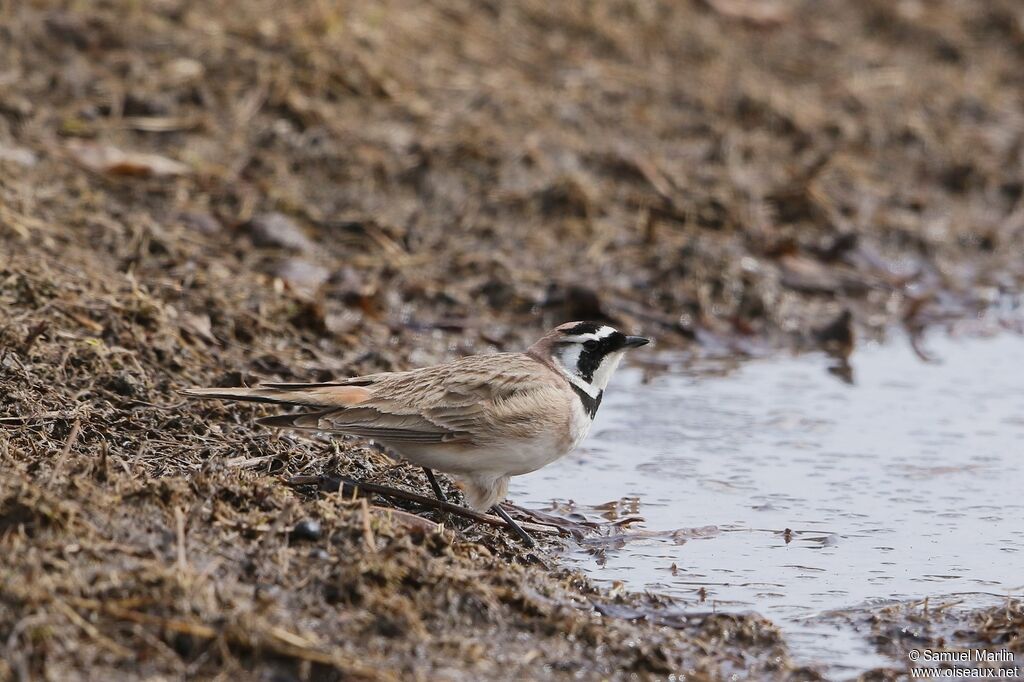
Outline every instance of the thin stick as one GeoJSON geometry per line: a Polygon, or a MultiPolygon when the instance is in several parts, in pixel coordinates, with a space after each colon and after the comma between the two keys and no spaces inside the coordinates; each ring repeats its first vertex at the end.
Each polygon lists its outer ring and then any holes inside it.
{"type": "Polygon", "coordinates": [[[41,413],[36,415],[16,416],[0,417],[0,425],[5,426],[23,426],[35,422],[44,423],[48,421],[54,421],[66,417],[66,412],[53,412],[41,413]]]}
{"type": "Polygon", "coordinates": [[[134,652],[130,650],[103,634],[93,625],[84,619],[71,607],[63,601],[54,601],[55,606],[61,611],[75,624],[89,636],[120,658],[127,659],[134,657],[134,652]]]}
{"type": "Polygon", "coordinates": [[[449,502],[434,474],[430,468],[424,467],[422,468],[438,500],[444,502],[449,502]]]}
{"type": "Polygon", "coordinates": [[[66,459],[67,459],[79,435],[81,428],[81,423],[80,419],[76,419],[66,440],[63,448],[55,463],[50,476],[51,482],[60,472],[66,459]]]}
{"type": "Polygon", "coordinates": [[[507,512],[498,505],[496,505],[491,509],[504,520],[510,530],[520,538],[526,547],[531,548],[536,546],[535,542],[526,531],[509,516],[507,512]]]}
{"type": "MultiPolygon", "coordinates": [[[[433,471],[427,467],[423,467],[423,470],[438,500],[442,502],[449,502],[441,487],[433,471]]],[[[440,514],[442,523],[448,524],[449,520],[449,517],[447,513],[441,510],[440,514]]]]}
{"type": "Polygon", "coordinates": [[[179,572],[184,572],[187,567],[187,559],[185,539],[185,520],[183,512],[179,506],[174,509],[177,544],[177,568],[179,572]]]}
{"type": "Polygon", "coordinates": [[[367,550],[371,553],[376,552],[376,542],[372,527],[369,510],[369,503],[365,497],[360,499],[362,515],[363,537],[367,550]]]}
{"type": "MultiPolygon", "coordinates": [[[[471,510],[451,503],[443,502],[421,495],[407,491],[380,485],[336,477],[316,476],[293,476],[285,482],[293,487],[313,485],[326,492],[335,492],[342,489],[344,495],[358,495],[364,492],[410,501],[430,508],[445,511],[495,527],[506,528],[507,524],[500,518],[471,510]]],[[[559,529],[554,526],[529,523],[525,523],[520,526],[535,532],[547,534],[559,534],[559,529]]]]}

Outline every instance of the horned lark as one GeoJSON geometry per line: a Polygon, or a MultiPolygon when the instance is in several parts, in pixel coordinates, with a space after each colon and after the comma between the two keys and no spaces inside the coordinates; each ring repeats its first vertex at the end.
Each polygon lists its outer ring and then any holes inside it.
{"type": "Polygon", "coordinates": [[[412,463],[423,467],[436,495],[444,501],[444,495],[433,474],[434,469],[450,474],[460,483],[470,507],[479,511],[493,509],[530,546],[533,541],[497,504],[506,497],[510,477],[535,471],[573,450],[586,437],[611,377],[626,350],[648,344],[648,338],[626,335],[609,326],[591,322],[570,322],[553,329],[523,353],[502,353],[472,356],[435,366],[408,371],[374,374],[326,383],[269,383],[250,388],[199,388],[182,391],[192,397],[263,402],[301,408],[300,412],[261,418],[262,425],[343,433],[372,438],[412,463]]]}

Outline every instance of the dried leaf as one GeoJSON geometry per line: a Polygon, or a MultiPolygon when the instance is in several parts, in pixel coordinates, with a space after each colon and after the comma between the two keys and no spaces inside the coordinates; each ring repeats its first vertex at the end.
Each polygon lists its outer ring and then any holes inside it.
{"type": "Polygon", "coordinates": [[[179,325],[181,330],[194,338],[198,338],[210,344],[214,344],[217,342],[212,330],[211,320],[208,315],[185,312],[180,315],[180,320],[179,325]]]}
{"type": "Polygon", "coordinates": [[[707,5],[716,12],[726,18],[741,21],[757,27],[769,28],[777,26],[789,20],[791,13],[787,3],[777,0],[706,0],[707,5]]]}
{"type": "Polygon", "coordinates": [[[190,172],[190,168],[185,164],[163,156],[148,153],[127,151],[113,146],[78,140],[68,142],[67,147],[76,162],[89,170],[114,176],[155,177],[184,175],[190,172]]]}

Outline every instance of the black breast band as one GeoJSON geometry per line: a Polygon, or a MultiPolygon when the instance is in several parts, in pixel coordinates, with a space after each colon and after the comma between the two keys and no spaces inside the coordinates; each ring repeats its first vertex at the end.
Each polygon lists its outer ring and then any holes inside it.
{"type": "Polygon", "coordinates": [[[601,403],[603,395],[603,391],[599,392],[595,399],[584,390],[575,384],[570,382],[571,387],[580,399],[586,412],[593,419],[601,403]]]}

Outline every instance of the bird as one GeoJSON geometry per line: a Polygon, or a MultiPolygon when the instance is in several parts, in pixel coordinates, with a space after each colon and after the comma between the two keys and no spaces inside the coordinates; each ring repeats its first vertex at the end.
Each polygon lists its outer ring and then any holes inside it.
{"type": "Polygon", "coordinates": [[[188,397],[268,403],[301,410],[257,419],[257,423],[271,427],[301,429],[371,438],[405,460],[422,468],[437,498],[447,501],[433,471],[450,474],[462,490],[468,506],[476,511],[493,510],[528,547],[535,541],[498,505],[506,497],[510,477],[525,474],[546,466],[575,449],[588,434],[612,375],[627,351],[650,343],[647,337],[626,335],[610,325],[591,321],[561,323],[524,351],[470,355],[442,364],[412,370],[372,374],[322,383],[263,383],[247,388],[191,388],[180,391],[188,397]]]}

